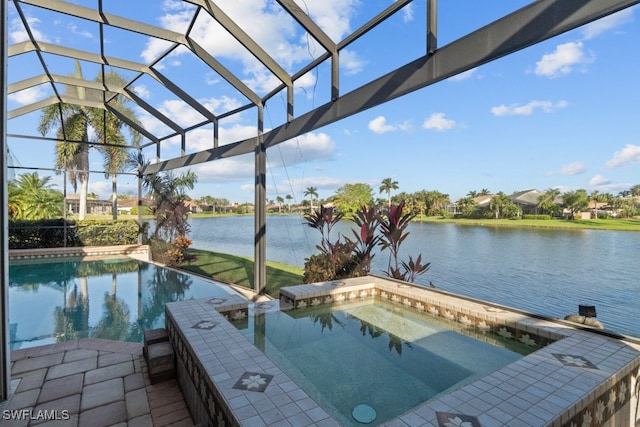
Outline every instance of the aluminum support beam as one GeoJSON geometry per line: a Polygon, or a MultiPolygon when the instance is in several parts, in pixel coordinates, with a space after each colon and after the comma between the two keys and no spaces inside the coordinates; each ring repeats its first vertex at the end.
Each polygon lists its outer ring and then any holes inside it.
{"type": "Polygon", "coordinates": [[[5,401],[9,398],[11,378],[10,365],[10,344],[9,307],[8,300],[9,286],[8,267],[9,263],[8,258],[8,218],[7,153],[8,149],[7,140],[7,65],[8,58],[7,51],[7,29],[8,25],[7,2],[3,0],[0,4],[0,40],[0,84],[2,88],[2,95],[0,99],[0,136],[1,140],[0,169],[2,176],[0,190],[1,201],[0,218],[2,225],[0,229],[0,236],[2,247],[0,258],[0,365],[0,402],[5,401]]]}
{"type": "Polygon", "coordinates": [[[254,248],[254,292],[259,295],[266,285],[266,148],[263,141],[264,119],[264,109],[263,105],[258,105],[258,134],[255,140],[255,187],[254,202],[255,210],[254,215],[255,231],[254,248]]]}
{"type": "Polygon", "coordinates": [[[427,0],[427,38],[426,42],[427,48],[427,54],[432,54],[436,51],[437,47],[437,0],[427,0]]]}
{"type": "Polygon", "coordinates": [[[220,24],[224,28],[244,47],[273,74],[283,83],[289,87],[293,85],[289,74],[257,43],[220,8],[212,0],[188,0],[192,3],[199,5],[210,14],[210,16],[220,24]]]}
{"type": "MultiPolygon", "coordinates": [[[[264,134],[264,141],[267,148],[418,90],[463,72],[533,45],[613,13],[640,3],[640,0],[613,0],[605,2],[600,0],[539,0],[437,50],[432,54],[421,57],[341,97],[334,102],[328,103],[264,134]]],[[[168,170],[254,152],[255,139],[248,139],[220,147],[194,153],[183,158],[164,161],[147,167],[143,173],[152,173],[162,170],[168,170]]]]}
{"type": "MultiPolygon", "coordinates": [[[[339,96],[339,59],[337,45],[301,8],[292,0],[276,0],[331,56],[332,60],[331,65],[331,100],[336,100],[339,96]]],[[[288,122],[294,117],[290,116],[288,122]]]]}
{"type": "Polygon", "coordinates": [[[89,8],[71,3],[66,1],[36,0],[20,0],[20,3],[27,4],[56,12],[99,23],[149,36],[155,38],[161,39],[176,43],[185,44],[185,34],[172,31],[141,22],[123,18],[119,16],[101,12],[93,8],[89,8]]]}

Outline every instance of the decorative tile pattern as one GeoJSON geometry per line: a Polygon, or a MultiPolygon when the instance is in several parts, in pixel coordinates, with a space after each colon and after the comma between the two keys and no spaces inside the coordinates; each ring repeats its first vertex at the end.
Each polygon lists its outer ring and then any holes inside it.
{"type": "Polygon", "coordinates": [[[578,367],[585,368],[594,369],[598,369],[597,366],[592,363],[588,360],[581,356],[577,355],[573,355],[552,353],[554,357],[555,357],[562,363],[566,366],[578,367]]]}
{"type": "Polygon", "coordinates": [[[436,415],[439,427],[482,427],[479,421],[476,417],[467,415],[461,414],[442,412],[436,412],[436,415]]]}
{"type": "Polygon", "coordinates": [[[639,370],[635,367],[635,371],[624,377],[610,388],[602,393],[594,400],[588,404],[574,416],[563,425],[563,427],[582,426],[589,426],[598,427],[608,425],[610,418],[618,413],[625,405],[628,405],[634,391],[630,389],[630,385],[634,376],[638,374],[639,370]]]}
{"type": "Polygon", "coordinates": [[[207,303],[213,305],[219,305],[224,304],[227,300],[227,298],[219,297],[215,297],[207,300],[207,303]]]}
{"type": "Polygon", "coordinates": [[[260,302],[254,304],[253,307],[253,312],[256,314],[262,314],[264,313],[277,311],[281,308],[280,307],[279,301],[275,300],[274,301],[260,302]]]}
{"type": "Polygon", "coordinates": [[[358,299],[377,298],[391,302],[419,312],[426,313],[449,322],[449,327],[453,327],[456,331],[499,346],[505,346],[505,340],[522,343],[533,350],[542,348],[556,341],[560,336],[553,338],[548,334],[542,336],[531,330],[526,331],[519,329],[516,323],[507,325],[498,323],[485,313],[509,313],[509,311],[501,308],[487,305],[481,305],[484,313],[468,311],[443,303],[429,294],[415,291],[421,286],[399,284],[388,286],[380,286],[376,283],[354,283],[346,280],[307,285],[295,286],[283,289],[280,294],[280,303],[288,307],[301,308],[314,307],[324,304],[341,304],[358,299]],[[336,286],[343,287],[339,291],[336,286]]]}
{"type": "Polygon", "coordinates": [[[260,392],[264,392],[269,384],[273,378],[273,375],[265,374],[263,373],[245,372],[238,380],[233,387],[235,389],[250,391],[260,392]]]}
{"type": "Polygon", "coordinates": [[[196,392],[202,401],[206,406],[210,425],[220,425],[218,426],[233,425],[228,413],[223,409],[225,406],[222,402],[220,395],[211,382],[210,377],[202,375],[204,371],[198,361],[185,343],[184,338],[171,316],[166,316],[165,320],[167,332],[170,340],[176,349],[176,356],[184,367],[189,379],[194,386],[196,392]]]}
{"type": "Polygon", "coordinates": [[[192,328],[197,329],[209,330],[217,326],[217,323],[210,320],[201,320],[201,321],[193,325],[192,328]]]}

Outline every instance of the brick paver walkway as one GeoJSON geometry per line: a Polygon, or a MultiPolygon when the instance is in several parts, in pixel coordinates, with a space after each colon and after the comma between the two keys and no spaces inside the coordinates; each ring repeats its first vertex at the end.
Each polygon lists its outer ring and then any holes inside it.
{"type": "Polygon", "coordinates": [[[147,373],[147,365],[142,353],[142,344],[96,339],[86,339],[18,350],[11,352],[12,394],[9,400],[0,404],[0,424],[10,426],[37,426],[42,427],[65,426],[80,426],[95,427],[116,425],[123,426],[194,426],[192,420],[175,379],[151,385],[147,373]]]}

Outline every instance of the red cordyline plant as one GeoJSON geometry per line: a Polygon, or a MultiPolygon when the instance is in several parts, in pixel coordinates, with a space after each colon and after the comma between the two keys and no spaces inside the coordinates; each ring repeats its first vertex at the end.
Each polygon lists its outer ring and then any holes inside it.
{"type": "Polygon", "coordinates": [[[336,213],[332,207],[328,207],[321,205],[318,209],[304,216],[308,225],[320,231],[322,237],[320,245],[316,245],[316,248],[322,252],[318,255],[314,255],[306,260],[305,267],[305,282],[325,281],[341,278],[350,277],[353,268],[352,255],[354,244],[348,240],[344,243],[340,242],[340,234],[334,243],[331,239],[331,231],[334,225],[338,223],[343,217],[343,213],[336,213]]]}
{"type": "Polygon", "coordinates": [[[308,225],[320,231],[322,236],[321,244],[316,246],[322,253],[306,258],[304,275],[306,283],[367,275],[371,268],[371,261],[375,256],[374,249],[379,246],[390,251],[390,256],[386,274],[390,277],[400,280],[414,282],[417,276],[426,272],[430,268],[430,263],[422,264],[421,254],[415,260],[410,255],[408,262],[400,261],[399,256],[400,245],[409,234],[406,229],[414,214],[410,213],[403,213],[404,203],[397,205],[390,205],[389,212],[385,215],[380,214],[377,209],[364,206],[351,218],[358,228],[352,230],[355,241],[345,238],[345,243],[340,243],[340,235],[335,242],[331,242],[331,230],[344,216],[340,213],[335,213],[333,208],[322,206],[314,212],[304,216],[308,225]]]}
{"type": "MultiPolygon", "coordinates": [[[[376,234],[379,224],[378,218],[379,216],[376,208],[368,208],[364,205],[355,215],[352,220],[358,228],[351,230],[356,239],[354,243],[354,255],[358,262],[362,272],[366,275],[370,272],[371,266],[371,262],[375,255],[373,251],[375,247],[380,241],[380,236],[376,234]]],[[[350,240],[345,237],[345,240],[350,240]]]]}
{"type": "Polygon", "coordinates": [[[414,282],[417,276],[426,272],[430,267],[430,263],[422,264],[421,254],[415,260],[410,256],[408,262],[400,262],[399,257],[399,251],[401,243],[406,239],[409,234],[406,230],[411,220],[416,216],[413,212],[403,213],[404,207],[404,202],[401,202],[397,205],[390,204],[387,215],[379,215],[380,228],[382,235],[380,241],[380,245],[383,250],[388,249],[390,252],[388,267],[386,274],[390,277],[400,280],[414,282]]]}

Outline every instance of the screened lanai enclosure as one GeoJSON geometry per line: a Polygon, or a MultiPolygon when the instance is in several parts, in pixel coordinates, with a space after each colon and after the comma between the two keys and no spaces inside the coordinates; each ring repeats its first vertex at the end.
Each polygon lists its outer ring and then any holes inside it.
{"type": "MultiPolygon", "coordinates": [[[[3,225],[1,328],[0,400],[6,400],[9,394],[8,251],[7,177],[16,171],[8,150],[23,143],[35,147],[55,143],[123,148],[151,161],[130,174],[136,177],[203,164],[240,156],[253,156],[255,220],[255,291],[259,292],[266,281],[266,159],[270,148],[340,120],[485,64],[636,4],[639,0],[545,0],[521,2],[506,14],[472,28],[438,28],[438,14],[474,14],[474,8],[483,8],[483,2],[449,2],[400,0],[372,1],[366,15],[354,17],[350,31],[335,32],[336,22],[331,22],[319,11],[321,3],[302,0],[245,1],[269,12],[260,16],[283,22],[283,32],[274,34],[253,15],[240,12],[235,0],[192,0],[163,2],[177,12],[169,17],[150,6],[148,12],[141,3],[102,0],[6,0],[0,4],[2,20],[2,115],[3,225]],[[38,123],[44,109],[64,120],[64,110],[70,106],[102,110],[104,131],[91,135],[41,135],[36,125],[28,126],[24,123],[38,123]],[[375,38],[378,47],[368,59],[386,63],[379,75],[369,82],[347,77],[349,60],[367,38],[375,38]],[[118,119],[140,137],[136,144],[109,139],[108,125],[118,119]],[[400,16],[410,11],[422,24],[418,33],[398,31],[400,16]],[[241,132],[229,132],[239,114],[253,117],[254,126],[241,132]],[[122,99],[139,113],[141,120],[134,120],[121,107],[122,99]],[[63,28],[69,37],[53,37],[46,29],[63,28]],[[154,103],[151,94],[162,94],[172,105],[154,103]],[[406,49],[408,38],[421,41],[417,51],[406,49]],[[14,108],[7,98],[29,99],[14,108]],[[194,91],[192,81],[202,81],[194,91]],[[116,72],[120,79],[109,78],[116,72]]],[[[55,164],[29,164],[31,158],[20,158],[22,170],[55,171],[55,164]]],[[[106,173],[87,166],[86,173],[106,173]]]]}

